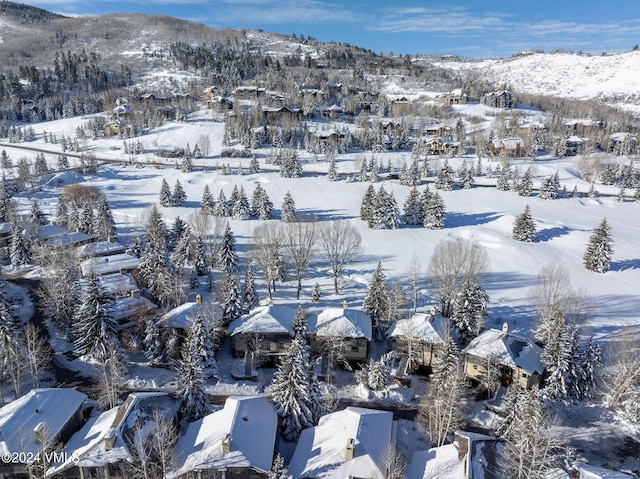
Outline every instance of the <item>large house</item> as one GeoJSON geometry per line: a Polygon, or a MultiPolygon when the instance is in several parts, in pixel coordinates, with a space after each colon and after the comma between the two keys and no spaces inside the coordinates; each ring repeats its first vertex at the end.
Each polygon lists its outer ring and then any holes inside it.
{"type": "MultiPolygon", "coordinates": [[[[162,422],[168,427],[173,427],[179,404],[166,393],[155,392],[131,393],[124,403],[109,410],[96,412],[78,432],[72,436],[60,455],[61,461],[52,465],[46,476],[57,478],[77,478],[84,479],[95,478],[126,479],[131,476],[132,471],[140,468],[141,457],[150,451],[140,451],[141,445],[152,440],[157,431],[158,424],[162,422]]],[[[158,460],[154,457],[145,460],[158,460]]]]}
{"type": "Polygon", "coordinates": [[[488,329],[472,340],[468,346],[461,352],[464,359],[464,375],[468,380],[489,386],[490,376],[494,373],[498,376],[502,385],[506,386],[515,383],[525,388],[529,389],[540,384],[544,369],[541,363],[542,349],[533,342],[509,333],[508,323],[504,323],[502,330],[488,329]]]}
{"type": "Polygon", "coordinates": [[[433,313],[417,313],[409,318],[399,320],[388,330],[389,346],[390,350],[399,352],[401,357],[405,358],[404,367],[405,371],[399,371],[399,374],[410,373],[421,367],[430,370],[434,359],[442,350],[447,338],[446,323],[449,320],[433,313]]]}
{"type": "Polygon", "coordinates": [[[34,389],[25,395],[0,408],[0,453],[4,459],[6,454],[23,453],[16,457],[17,461],[0,461],[0,479],[31,477],[41,477],[49,462],[43,453],[51,453],[60,442],[66,442],[81,425],[83,421],[83,404],[88,396],[73,389],[48,388],[44,389],[34,389]]]}
{"type": "Polygon", "coordinates": [[[274,407],[265,396],[255,397],[228,397],[222,409],[191,423],[183,436],[179,437],[176,446],[175,468],[165,477],[169,479],[180,478],[190,479],[219,478],[254,479],[266,478],[271,469],[274,452],[277,426],[277,415],[274,407]]]}
{"type": "Polygon", "coordinates": [[[360,310],[350,309],[346,308],[328,308],[309,319],[308,327],[311,337],[312,348],[316,351],[322,352],[330,342],[332,345],[339,344],[342,355],[345,361],[361,363],[367,361],[369,344],[372,338],[372,324],[370,315],[360,310]]]}
{"type": "Polygon", "coordinates": [[[503,156],[511,158],[516,158],[524,156],[525,152],[525,144],[521,137],[511,137],[513,138],[496,139],[492,140],[489,146],[492,154],[498,156],[503,156]]]}
{"type": "Polygon", "coordinates": [[[267,360],[271,359],[270,363],[277,363],[278,357],[286,352],[294,335],[293,322],[297,310],[287,306],[277,305],[260,306],[230,323],[229,334],[231,338],[232,350],[234,356],[239,358],[243,357],[249,352],[258,352],[262,356],[266,356],[267,360]]]}
{"type": "Polygon", "coordinates": [[[391,412],[349,406],[343,410],[323,416],[316,427],[303,430],[298,441],[289,466],[289,471],[293,479],[319,479],[340,478],[383,479],[391,476],[390,466],[384,455],[396,445],[396,425],[391,412]]]}

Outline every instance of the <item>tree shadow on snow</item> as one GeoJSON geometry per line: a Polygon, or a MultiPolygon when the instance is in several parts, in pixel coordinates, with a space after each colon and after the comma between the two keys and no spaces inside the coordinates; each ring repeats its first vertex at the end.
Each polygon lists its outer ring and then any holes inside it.
{"type": "Polygon", "coordinates": [[[567,234],[572,230],[564,225],[560,227],[555,227],[542,230],[538,231],[536,235],[536,241],[541,242],[550,241],[551,239],[558,238],[567,234]]]}
{"type": "Polygon", "coordinates": [[[447,227],[456,227],[473,226],[485,224],[495,220],[502,216],[500,213],[492,212],[473,214],[450,212],[446,214],[446,223],[447,227]]]}
{"type": "Polygon", "coordinates": [[[611,264],[611,271],[623,271],[633,269],[640,269],[640,259],[629,259],[631,260],[613,261],[611,264]]]}

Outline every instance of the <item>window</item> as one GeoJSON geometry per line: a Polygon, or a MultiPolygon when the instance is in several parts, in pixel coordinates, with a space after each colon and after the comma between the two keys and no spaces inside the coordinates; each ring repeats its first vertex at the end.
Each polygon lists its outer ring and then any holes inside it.
{"type": "Polygon", "coordinates": [[[478,370],[478,366],[474,364],[473,367],[474,370],[478,370]]]}

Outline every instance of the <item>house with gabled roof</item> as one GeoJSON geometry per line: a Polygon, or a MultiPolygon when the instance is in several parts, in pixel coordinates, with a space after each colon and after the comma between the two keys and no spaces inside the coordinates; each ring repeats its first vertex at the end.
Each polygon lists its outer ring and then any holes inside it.
{"type": "Polygon", "coordinates": [[[360,310],[350,309],[346,307],[341,308],[328,308],[317,314],[310,317],[308,323],[308,329],[310,333],[312,349],[316,351],[322,351],[326,341],[341,343],[341,351],[345,360],[351,362],[363,362],[367,360],[369,344],[372,338],[372,323],[370,315],[360,310]]]}
{"type": "Polygon", "coordinates": [[[228,329],[231,340],[233,356],[240,358],[251,352],[259,351],[271,363],[277,363],[279,357],[287,351],[294,335],[293,322],[297,310],[288,306],[274,304],[258,307],[231,322],[228,329]]]}
{"type": "Polygon", "coordinates": [[[517,336],[509,332],[508,323],[504,323],[502,330],[492,329],[486,330],[476,337],[461,351],[464,361],[464,372],[465,378],[473,382],[487,385],[490,368],[499,372],[502,385],[507,386],[515,383],[524,388],[529,389],[540,384],[544,369],[541,362],[542,349],[532,341],[517,336]]]}
{"type": "Polygon", "coordinates": [[[289,471],[293,479],[365,478],[376,479],[383,479],[390,476],[389,466],[385,460],[385,452],[396,446],[396,426],[392,412],[350,406],[343,410],[334,412],[321,417],[317,426],[303,430],[298,441],[289,466],[289,471]]]}
{"type": "Polygon", "coordinates": [[[389,347],[390,351],[397,351],[405,361],[405,371],[399,371],[400,375],[412,372],[419,368],[431,369],[434,359],[442,352],[448,336],[447,327],[448,319],[436,314],[433,310],[431,313],[416,313],[410,317],[396,321],[388,331],[389,347]]]}
{"type": "Polygon", "coordinates": [[[272,466],[277,428],[277,416],[273,404],[264,396],[252,397],[228,397],[222,409],[191,423],[184,434],[177,439],[176,448],[175,468],[166,475],[167,479],[217,477],[257,479],[266,478],[272,466]]]}
{"type": "Polygon", "coordinates": [[[179,406],[178,402],[166,393],[160,392],[139,392],[130,394],[124,403],[106,411],[96,411],[79,431],[71,437],[62,452],[61,461],[52,465],[47,473],[47,477],[90,478],[106,477],[112,479],[125,479],[131,476],[128,464],[136,464],[139,469],[139,457],[142,452],[138,450],[139,444],[150,440],[156,432],[158,425],[156,421],[160,418],[168,424],[174,424],[179,406]]]}
{"type": "Polygon", "coordinates": [[[41,469],[47,462],[44,456],[36,456],[46,452],[52,452],[57,444],[66,442],[84,421],[83,408],[87,395],[73,389],[55,388],[32,389],[23,396],[0,408],[0,453],[4,458],[4,454],[23,453],[16,461],[0,462],[0,477],[40,477],[41,469]]]}
{"type": "Polygon", "coordinates": [[[465,104],[467,101],[467,95],[460,87],[449,92],[444,93],[436,95],[435,100],[436,103],[444,105],[450,105],[465,104]]]}
{"type": "Polygon", "coordinates": [[[491,141],[489,146],[492,154],[498,156],[498,155],[513,158],[522,157],[525,153],[525,147],[524,140],[519,137],[509,137],[511,138],[495,139],[491,141]]]}
{"type": "Polygon", "coordinates": [[[82,275],[86,276],[92,273],[96,275],[101,275],[115,273],[129,273],[137,268],[139,264],[139,258],[127,252],[105,256],[92,257],[81,262],[80,267],[82,275]]]}

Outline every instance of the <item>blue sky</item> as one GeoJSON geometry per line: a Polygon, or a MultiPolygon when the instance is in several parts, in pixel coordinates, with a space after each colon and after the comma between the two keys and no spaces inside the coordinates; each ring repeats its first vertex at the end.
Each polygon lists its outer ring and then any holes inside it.
{"type": "Polygon", "coordinates": [[[339,2],[332,0],[226,0],[130,1],[90,0],[35,0],[27,3],[60,13],[77,15],[122,12],[133,12],[161,14],[197,21],[216,27],[242,28],[311,35],[322,41],[344,42],[370,49],[376,52],[411,54],[449,53],[477,57],[492,57],[509,56],[522,50],[535,49],[554,51],[558,49],[589,52],[596,54],[628,50],[640,42],[640,2],[636,0],[540,0],[527,2],[520,0],[429,1],[407,0],[356,0],[339,2]]]}

